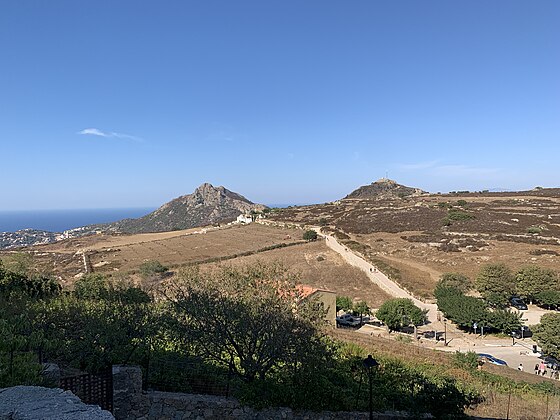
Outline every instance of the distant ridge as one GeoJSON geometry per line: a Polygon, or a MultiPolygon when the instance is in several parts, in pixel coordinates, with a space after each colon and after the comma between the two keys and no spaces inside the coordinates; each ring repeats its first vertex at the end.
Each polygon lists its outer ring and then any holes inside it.
{"type": "Polygon", "coordinates": [[[261,211],[267,207],[253,203],[241,195],[231,191],[222,186],[215,187],[208,183],[203,183],[191,194],[181,196],[163,205],[152,213],[137,219],[126,219],[109,225],[107,230],[123,233],[136,233],[159,232],[184,229],[232,221],[239,215],[253,211],[261,211]]]}
{"type": "Polygon", "coordinates": [[[418,196],[427,193],[419,188],[410,187],[399,184],[395,181],[387,178],[382,178],[369,185],[362,186],[355,190],[345,197],[345,199],[366,199],[370,198],[381,199],[391,199],[402,198],[412,196],[418,196]]]}

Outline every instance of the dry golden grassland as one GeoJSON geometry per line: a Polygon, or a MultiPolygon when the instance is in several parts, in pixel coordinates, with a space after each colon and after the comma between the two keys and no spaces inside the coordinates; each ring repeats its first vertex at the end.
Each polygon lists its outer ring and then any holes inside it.
{"type": "MultiPolygon", "coordinates": [[[[268,262],[278,261],[294,272],[301,273],[301,279],[302,283],[318,288],[334,291],[339,296],[348,296],[357,300],[365,300],[372,308],[377,308],[385,301],[391,297],[370,281],[366,274],[360,270],[347,264],[338,254],[327,247],[323,240],[299,245],[262,252],[254,255],[234,259],[223,263],[236,266],[253,263],[257,261],[268,262]]],[[[217,264],[209,264],[213,267],[217,264]]]]}

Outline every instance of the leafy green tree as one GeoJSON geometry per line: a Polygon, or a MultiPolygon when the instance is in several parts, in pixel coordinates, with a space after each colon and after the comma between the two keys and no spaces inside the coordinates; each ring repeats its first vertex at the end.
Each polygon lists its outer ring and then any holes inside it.
{"type": "Polygon", "coordinates": [[[531,265],[521,268],[516,274],[516,288],[517,294],[531,302],[538,301],[537,296],[540,292],[545,291],[560,290],[560,284],[557,273],[553,269],[543,268],[535,265],[531,265]]]}
{"type": "Polygon", "coordinates": [[[359,315],[360,317],[360,323],[363,323],[363,315],[365,314],[369,314],[370,310],[370,308],[367,303],[368,302],[362,301],[358,301],[353,307],[353,311],[359,315]]]}
{"type": "Polygon", "coordinates": [[[475,286],[482,296],[491,306],[501,308],[507,307],[509,303],[509,300],[515,292],[515,279],[509,268],[503,264],[490,264],[483,267],[476,278],[475,282],[475,286]]]}
{"type": "Polygon", "coordinates": [[[542,316],[539,324],[534,329],[534,336],[545,353],[560,359],[560,313],[547,313],[542,316]]]}
{"type": "Polygon", "coordinates": [[[318,236],[316,231],[312,230],[308,230],[303,233],[303,239],[307,241],[314,241],[316,240],[318,236]]]}
{"type": "Polygon", "coordinates": [[[337,296],[336,299],[336,309],[337,311],[342,310],[348,313],[348,312],[352,310],[353,306],[353,301],[350,297],[346,296],[337,296]]]}
{"type": "Polygon", "coordinates": [[[505,309],[497,309],[491,312],[490,310],[488,319],[490,326],[506,334],[510,333],[521,328],[521,314],[510,310],[505,309]]]}
{"type": "Polygon", "coordinates": [[[466,276],[459,273],[450,272],[442,274],[437,286],[454,288],[463,293],[465,293],[472,289],[473,285],[470,279],[466,276]]]}
{"type": "Polygon", "coordinates": [[[278,264],[266,265],[261,263],[241,268],[226,267],[218,271],[203,273],[197,268],[184,269],[164,292],[173,303],[178,318],[184,321],[183,339],[190,343],[215,364],[230,368],[245,382],[265,379],[267,373],[280,365],[301,366],[305,364],[305,359],[323,348],[318,341],[318,326],[322,324],[324,311],[312,298],[303,298],[302,291],[297,285],[298,278],[278,264]]]}
{"type": "Polygon", "coordinates": [[[376,313],[376,317],[387,325],[390,331],[396,330],[408,325],[412,324],[416,326],[423,325],[426,321],[426,314],[419,307],[415,306],[411,299],[403,298],[394,298],[383,303],[376,313]]]}
{"type": "Polygon", "coordinates": [[[437,300],[438,308],[443,312],[444,316],[451,320],[463,329],[470,329],[475,322],[481,327],[489,326],[488,320],[489,316],[486,303],[481,299],[469,296],[465,296],[460,290],[450,287],[444,287],[440,284],[436,288],[434,293],[437,300]]]}
{"type": "Polygon", "coordinates": [[[560,291],[556,290],[543,290],[535,294],[535,299],[539,304],[548,308],[548,309],[560,307],[560,291]]]}

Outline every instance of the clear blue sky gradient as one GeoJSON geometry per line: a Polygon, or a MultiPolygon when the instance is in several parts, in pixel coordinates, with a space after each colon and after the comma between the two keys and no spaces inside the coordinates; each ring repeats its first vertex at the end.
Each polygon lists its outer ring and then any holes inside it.
{"type": "Polygon", "coordinates": [[[399,182],[432,191],[498,188],[518,189],[560,185],[560,3],[556,1],[382,1],[225,1],[30,1],[5,0],[0,3],[0,172],[2,188],[0,210],[154,206],[191,191],[203,181],[225,186],[257,202],[293,203],[330,201],[388,174],[399,182]],[[86,129],[96,129],[105,136],[78,133],[86,129]]]}

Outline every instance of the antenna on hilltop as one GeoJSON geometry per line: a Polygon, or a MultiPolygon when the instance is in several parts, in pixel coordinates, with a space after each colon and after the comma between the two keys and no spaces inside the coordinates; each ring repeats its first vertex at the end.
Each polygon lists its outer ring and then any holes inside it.
{"type": "Polygon", "coordinates": [[[386,174],[385,179],[388,179],[388,171],[386,171],[386,174]]]}

